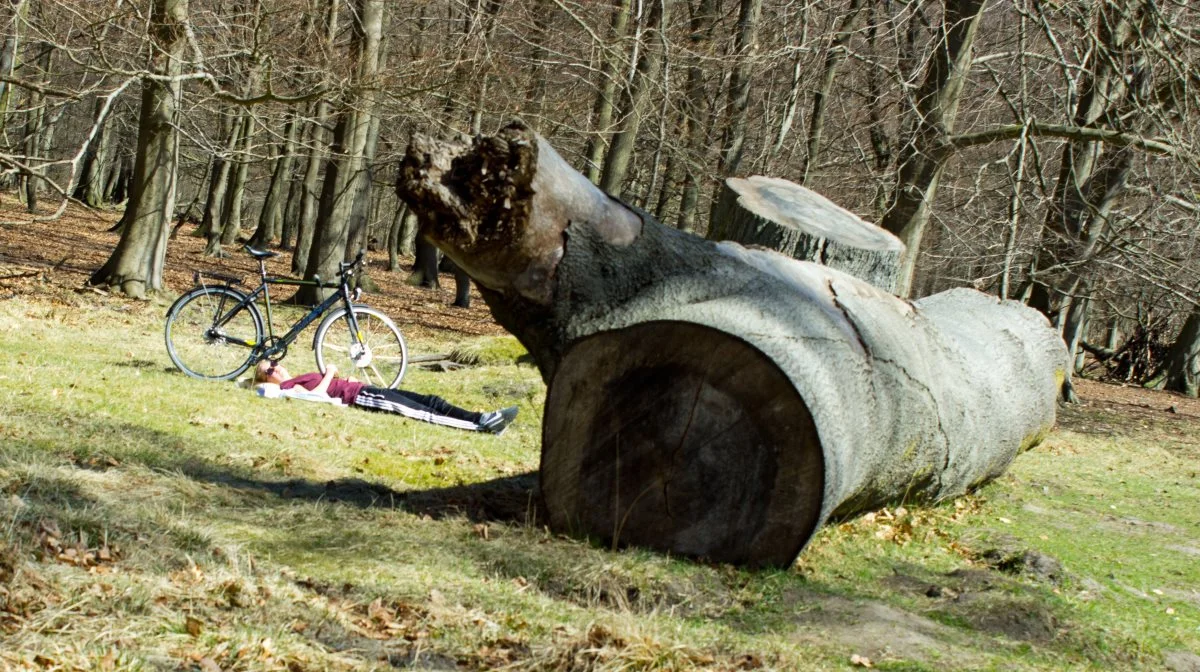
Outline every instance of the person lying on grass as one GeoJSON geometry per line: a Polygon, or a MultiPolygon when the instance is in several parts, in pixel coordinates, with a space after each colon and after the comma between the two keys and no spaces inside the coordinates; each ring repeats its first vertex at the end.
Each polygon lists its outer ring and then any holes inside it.
{"type": "Polygon", "coordinates": [[[484,413],[468,411],[456,406],[437,396],[418,394],[410,391],[369,386],[352,379],[336,377],[337,368],[330,364],[324,375],[314,372],[292,377],[280,363],[263,360],[255,367],[254,384],[275,384],[283,391],[298,387],[329,398],[340,399],[343,404],[374,411],[397,414],[404,417],[461,429],[499,434],[514,420],[518,412],[517,406],[484,413]]]}

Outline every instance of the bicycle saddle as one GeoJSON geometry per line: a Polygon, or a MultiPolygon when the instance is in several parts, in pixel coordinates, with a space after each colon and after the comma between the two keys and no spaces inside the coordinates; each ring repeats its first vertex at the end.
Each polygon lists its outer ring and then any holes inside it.
{"type": "Polygon", "coordinates": [[[279,256],[278,252],[266,250],[262,250],[254,248],[249,245],[245,245],[244,250],[253,257],[257,259],[265,259],[279,256]]]}

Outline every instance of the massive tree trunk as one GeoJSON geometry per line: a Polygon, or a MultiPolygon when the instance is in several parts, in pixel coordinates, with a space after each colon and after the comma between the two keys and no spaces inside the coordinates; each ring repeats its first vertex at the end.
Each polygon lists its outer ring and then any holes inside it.
{"type": "Polygon", "coordinates": [[[1192,311],[1167,356],[1166,365],[1165,389],[1179,392],[1194,398],[1200,395],[1200,306],[1192,311]]]}
{"type": "Polygon", "coordinates": [[[783,179],[754,176],[748,179],[728,178],[715,209],[708,236],[712,240],[732,240],[748,246],[755,245],[766,247],[796,259],[817,262],[855,276],[889,292],[894,292],[898,281],[899,263],[905,247],[894,235],[865,221],[817,193],[783,179]]]}
{"type": "Polygon", "coordinates": [[[974,40],[986,0],[947,0],[934,52],[926,69],[924,80],[915,95],[914,106],[917,117],[913,125],[912,135],[902,151],[897,179],[890,204],[881,225],[899,237],[906,247],[897,291],[900,296],[907,296],[911,290],[922,239],[931,212],[941,173],[949,155],[940,149],[940,143],[953,132],[961,91],[970,70],[974,40]]]}
{"type": "MultiPolygon", "coordinates": [[[[371,122],[377,98],[380,47],[384,7],[383,0],[358,0],[352,25],[356,66],[353,88],[341,102],[315,226],[313,242],[304,276],[309,279],[319,276],[325,279],[337,277],[338,264],[345,260],[353,207],[363,178],[371,122]]],[[[301,303],[318,303],[328,290],[312,287],[303,287],[297,292],[296,300],[301,303]]]]}
{"type": "MultiPolygon", "coordinates": [[[[141,297],[162,288],[162,274],[175,197],[177,152],[176,109],[181,86],[178,80],[144,79],[142,94],[136,161],[134,168],[132,193],[119,242],[107,262],[91,276],[90,283],[111,286],[130,296],[141,297]]],[[[188,0],[156,0],[152,5],[148,30],[154,47],[151,52],[149,70],[158,75],[172,78],[180,73],[185,46],[188,0]]]]}
{"type": "Polygon", "coordinates": [[[660,224],[602,193],[528,129],[515,125],[469,146],[415,139],[403,162],[397,191],[420,214],[423,232],[475,279],[494,316],[527,346],[549,386],[544,416],[540,488],[552,527],[726,562],[788,566],[824,521],[902,498],[912,502],[956,495],[1000,474],[1021,448],[1034,444],[1053,425],[1058,383],[1067,364],[1061,340],[1037,311],[970,290],[956,290],[910,304],[839,271],[727,242],[710,242],[660,224]]]}

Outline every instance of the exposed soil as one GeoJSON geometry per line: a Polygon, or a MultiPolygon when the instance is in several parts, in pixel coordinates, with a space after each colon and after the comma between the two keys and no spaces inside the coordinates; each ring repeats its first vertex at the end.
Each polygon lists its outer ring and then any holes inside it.
{"type": "MultiPolygon", "coordinates": [[[[0,299],[34,291],[33,285],[46,283],[74,290],[83,289],[90,275],[107,260],[120,236],[108,231],[120,217],[120,211],[92,211],[72,205],[60,219],[51,222],[37,221],[8,195],[0,200],[0,299]]],[[[404,284],[413,258],[402,259],[400,272],[388,272],[386,249],[368,252],[368,267],[371,279],[379,286],[379,292],[364,296],[364,302],[386,313],[406,332],[419,333],[423,330],[451,331],[467,335],[497,335],[505,332],[494,321],[476,289],[472,287],[472,306],[468,309],[453,307],[454,283],[452,274],[442,274],[438,290],[428,290],[404,284]]],[[[240,243],[227,247],[227,258],[204,256],[205,239],[189,235],[193,227],[186,225],[169,245],[164,275],[168,292],[178,294],[193,286],[193,270],[200,269],[246,278],[252,284],[258,264],[242,251],[240,243]]],[[[290,252],[279,250],[282,255],[268,262],[268,272],[288,276],[290,252]]]]}

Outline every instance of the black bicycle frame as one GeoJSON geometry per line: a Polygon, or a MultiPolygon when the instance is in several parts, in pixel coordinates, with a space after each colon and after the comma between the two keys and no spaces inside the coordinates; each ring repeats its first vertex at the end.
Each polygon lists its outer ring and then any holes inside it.
{"type": "MultiPolygon", "coordinates": [[[[213,329],[219,328],[229,321],[236,312],[246,306],[255,302],[258,296],[262,295],[266,306],[266,316],[268,336],[269,341],[275,341],[269,287],[271,285],[300,286],[313,286],[327,288],[337,287],[338,291],[332,294],[291,327],[279,340],[268,349],[263,350],[257,357],[263,358],[288,347],[308,325],[328,311],[338,300],[344,301],[352,333],[356,340],[360,338],[356,317],[353,312],[346,279],[337,285],[322,282],[279,277],[268,277],[263,272],[261,284],[236,305],[214,322],[213,329]]],[[[226,336],[222,336],[228,342],[259,350],[263,347],[263,343],[250,343],[226,336]]]]}

